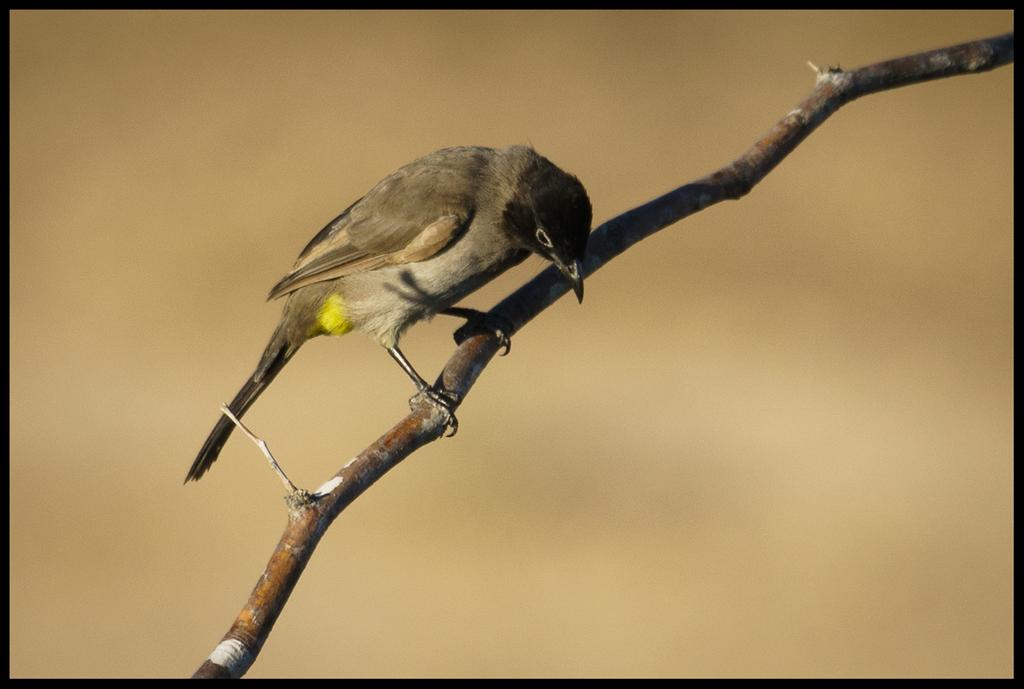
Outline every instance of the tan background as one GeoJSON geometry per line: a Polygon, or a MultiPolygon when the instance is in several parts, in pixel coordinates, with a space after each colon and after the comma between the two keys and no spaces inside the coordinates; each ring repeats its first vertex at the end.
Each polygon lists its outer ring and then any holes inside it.
{"type": "MultiPolygon", "coordinates": [[[[857,101],[830,120],[745,199],[713,208],[647,241],[591,278],[583,307],[565,299],[517,336],[511,356],[492,363],[460,413],[461,433],[422,450],[362,497],[333,527],[316,554],[250,676],[866,676],[1005,676],[1012,673],[1012,67],[916,86],[857,101]]],[[[814,77],[804,62],[848,67],[1011,30],[1009,12],[817,14],[713,13],[14,13],[11,18],[11,675],[18,676],[186,676],[209,653],[243,603],[284,524],[281,488],[255,449],[236,435],[202,483],[181,487],[183,476],[218,412],[251,370],[280,311],[262,298],[314,232],[392,168],[443,145],[531,143],[588,185],[598,222],[725,164],[807,94],[814,77]]],[[[366,337],[310,343],[247,417],[303,486],[314,487],[404,413],[411,385],[389,358],[366,337]]],[[[429,378],[450,355],[453,319],[417,327],[402,344],[429,378]]],[[[487,308],[541,267],[534,260],[468,300],[487,308]]]]}

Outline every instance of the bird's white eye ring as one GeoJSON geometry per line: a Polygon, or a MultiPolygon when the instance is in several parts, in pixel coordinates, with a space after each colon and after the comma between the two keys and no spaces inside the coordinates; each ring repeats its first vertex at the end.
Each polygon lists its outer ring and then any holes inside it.
{"type": "Polygon", "coordinates": [[[538,226],[536,230],[536,238],[538,242],[543,246],[547,248],[552,248],[553,244],[551,240],[546,232],[543,227],[538,226]]]}

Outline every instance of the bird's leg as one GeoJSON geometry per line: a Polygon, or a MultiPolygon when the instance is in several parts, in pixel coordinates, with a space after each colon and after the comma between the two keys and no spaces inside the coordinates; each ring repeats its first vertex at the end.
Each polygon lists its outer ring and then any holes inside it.
{"type": "MultiPolygon", "coordinates": [[[[428,384],[416,371],[397,346],[387,348],[388,352],[415,384],[419,392],[430,402],[444,413],[446,417],[446,427],[451,431],[446,433],[446,437],[454,436],[458,429],[458,421],[454,413],[454,400],[452,396],[428,384]]],[[[415,397],[410,399],[410,405],[415,397]]]]}
{"type": "Polygon", "coordinates": [[[498,339],[500,347],[505,348],[501,355],[503,356],[509,353],[511,346],[511,334],[514,329],[513,324],[507,319],[501,316],[468,308],[452,307],[440,311],[441,314],[463,318],[468,321],[454,332],[455,343],[459,345],[466,339],[471,336],[482,332],[495,334],[498,339]]]}

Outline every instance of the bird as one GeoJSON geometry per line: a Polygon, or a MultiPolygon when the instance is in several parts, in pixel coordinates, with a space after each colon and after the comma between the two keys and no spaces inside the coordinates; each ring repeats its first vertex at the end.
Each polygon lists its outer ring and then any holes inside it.
{"type": "MultiPolygon", "coordinates": [[[[440,313],[479,320],[507,343],[507,338],[480,312],[452,305],[534,253],[555,265],[582,304],[583,294],[583,263],[592,221],[592,207],[583,183],[528,146],[515,145],[504,148],[469,146],[440,149],[407,164],[388,175],[318,232],[301,252],[292,269],[270,291],[268,300],[285,298],[282,315],[255,369],[227,407],[240,419],[308,339],[320,336],[339,336],[355,330],[371,337],[389,353],[429,402],[442,409],[453,433],[457,426],[450,397],[426,383],[398,347],[401,336],[411,325],[440,313]]],[[[235,425],[223,414],[199,451],[184,481],[198,481],[212,467],[235,425]]]]}

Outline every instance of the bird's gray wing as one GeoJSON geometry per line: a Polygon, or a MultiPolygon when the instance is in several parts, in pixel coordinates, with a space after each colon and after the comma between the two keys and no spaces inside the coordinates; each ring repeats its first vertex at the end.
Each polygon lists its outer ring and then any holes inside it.
{"type": "Polygon", "coordinates": [[[269,299],[276,298],[307,285],[385,266],[421,261],[439,253],[459,236],[472,220],[481,171],[486,163],[487,149],[446,149],[411,163],[387,177],[320,231],[304,249],[292,270],[271,290],[269,299]]]}

